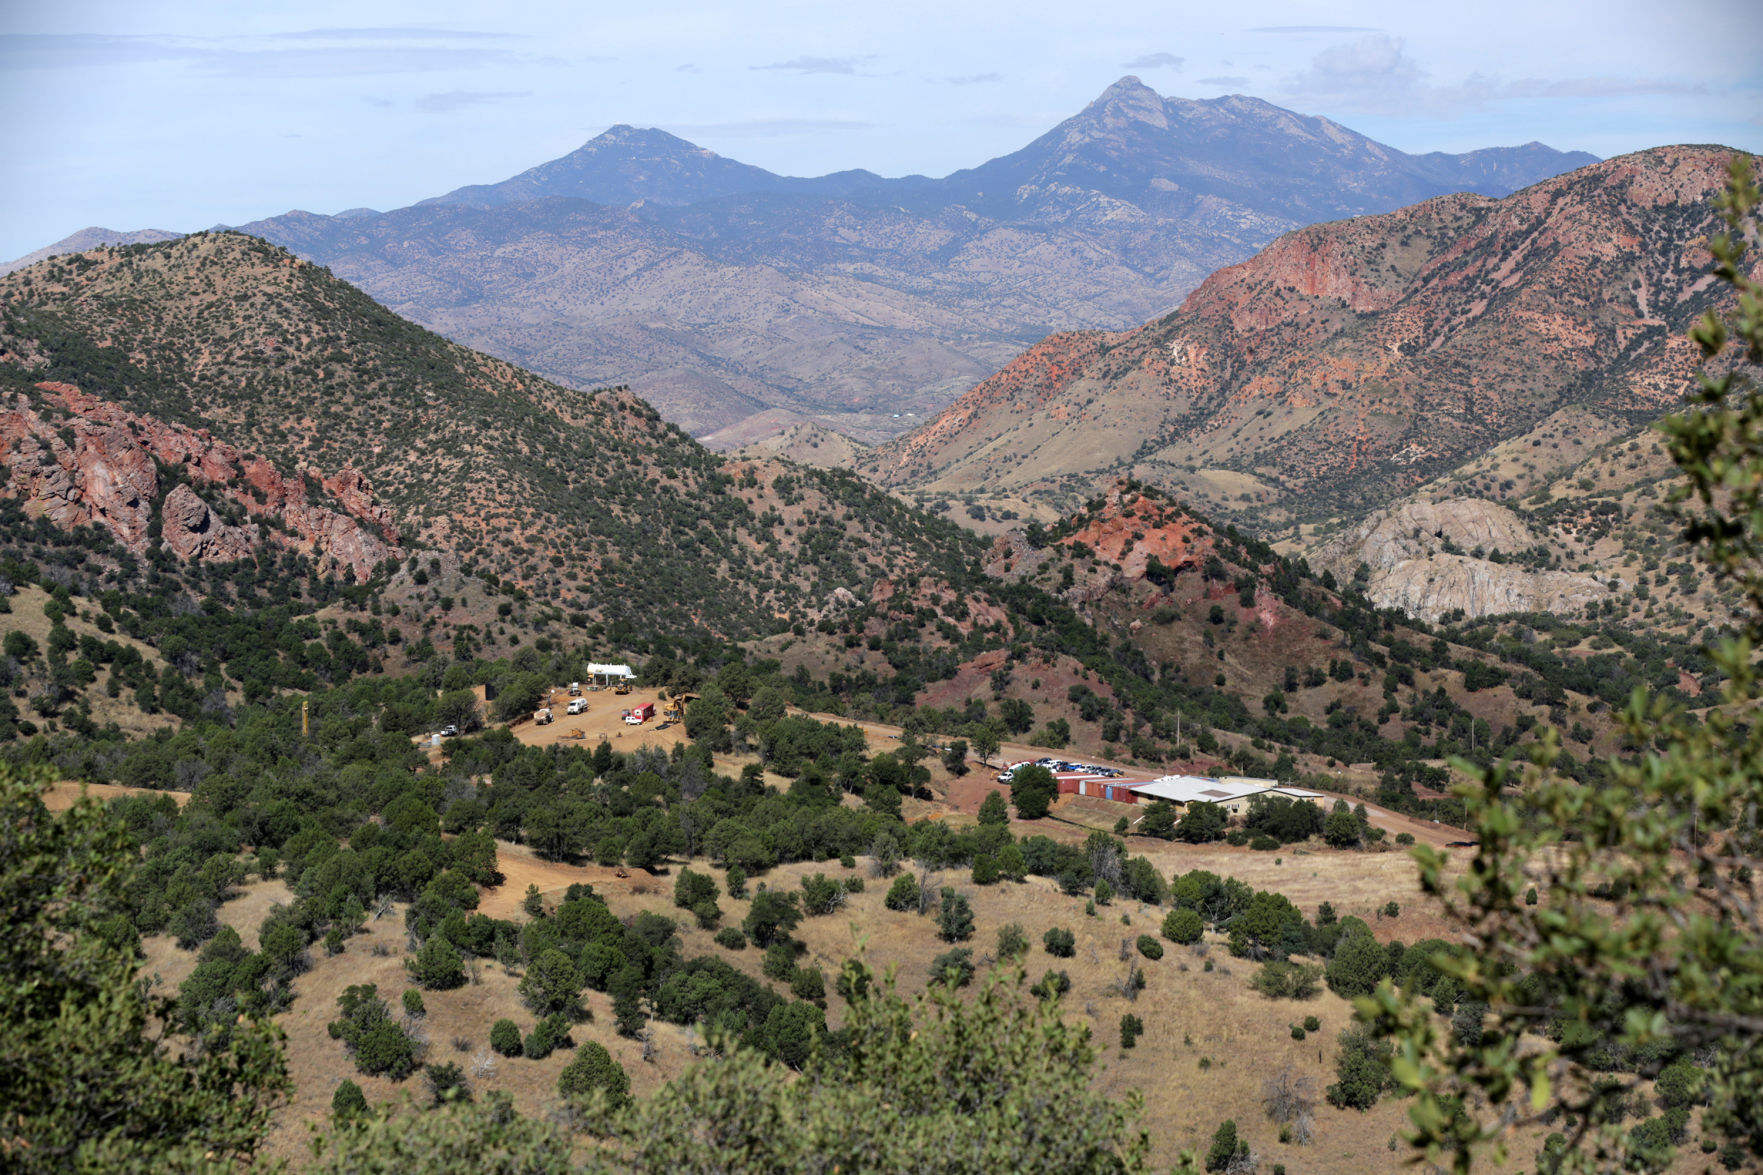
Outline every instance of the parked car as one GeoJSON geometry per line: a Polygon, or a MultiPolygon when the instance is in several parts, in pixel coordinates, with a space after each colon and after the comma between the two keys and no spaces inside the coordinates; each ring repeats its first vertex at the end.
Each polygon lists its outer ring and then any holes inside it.
{"type": "Polygon", "coordinates": [[[441,736],[446,738],[457,737],[459,733],[458,727],[454,724],[447,724],[441,730],[441,736]]]}
{"type": "Polygon", "coordinates": [[[567,708],[568,715],[576,715],[586,712],[588,708],[588,701],[584,698],[577,698],[570,701],[567,708]]]}

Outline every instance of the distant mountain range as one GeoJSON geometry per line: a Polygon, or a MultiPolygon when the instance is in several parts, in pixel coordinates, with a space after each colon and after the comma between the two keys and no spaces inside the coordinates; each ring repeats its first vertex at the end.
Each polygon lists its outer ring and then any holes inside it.
{"type": "MultiPolygon", "coordinates": [[[[1313,226],[1287,235],[1250,260],[1215,273],[1175,312],[1129,332],[1071,332],[1047,338],[962,397],[931,423],[858,457],[859,472],[883,484],[935,494],[989,492],[1061,511],[1126,475],[1163,487],[1266,534],[1298,522],[1360,516],[1571,409],[1592,411],[1621,434],[1674,408],[1692,383],[1698,355],[1684,331],[1718,297],[1704,240],[1718,225],[1711,198],[1724,185],[1730,150],[1670,146],[1599,163],[1498,200],[1469,193],[1438,197],[1392,213],[1313,226]]],[[[1597,433],[1582,421],[1571,433],[1597,433]]]]}
{"type": "Polygon", "coordinates": [[[786,177],[721,157],[664,132],[616,126],[572,154],[496,184],[472,186],[390,213],[357,208],[332,217],[295,212],[241,227],[331,268],[404,316],[571,386],[627,383],[669,418],[718,447],[735,447],[809,418],[870,443],[910,428],[1053,330],[1123,328],[1169,310],[1213,270],[1245,259],[1284,233],[1308,223],[1379,212],[1459,189],[1497,197],[1595,159],[1534,144],[1453,155],[1408,155],[1335,124],[1240,95],[1201,102],[1162,97],[1130,76],[1022,150],[943,178],[886,179],[860,170],[812,178],[786,177]]]}

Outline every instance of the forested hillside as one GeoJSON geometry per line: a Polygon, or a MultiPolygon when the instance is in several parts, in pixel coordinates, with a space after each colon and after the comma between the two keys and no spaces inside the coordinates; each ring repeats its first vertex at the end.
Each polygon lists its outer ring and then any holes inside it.
{"type": "MultiPolygon", "coordinates": [[[[322,270],[251,237],[204,233],[168,244],[101,249],[43,263],[0,281],[0,361],[27,398],[36,384],[54,380],[141,418],[208,432],[231,447],[240,466],[259,459],[286,482],[362,478],[359,508],[378,511],[406,545],[449,554],[492,584],[507,583],[558,612],[601,623],[622,643],[662,632],[702,631],[738,638],[776,630],[816,615],[836,588],[860,589],[878,575],[917,571],[951,575],[977,553],[970,536],[861,486],[854,478],[759,460],[728,466],[625,391],[574,392],[444,340],[396,316],[322,270]]],[[[260,505],[240,487],[222,485],[216,493],[239,500],[239,515],[260,505]]],[[[48,496],[31,486],[25,509],[48,510],[48,496]]]]}

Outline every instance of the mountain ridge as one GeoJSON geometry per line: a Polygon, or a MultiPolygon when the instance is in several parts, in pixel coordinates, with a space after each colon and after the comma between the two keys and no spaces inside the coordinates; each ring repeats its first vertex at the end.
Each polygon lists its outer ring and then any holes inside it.
{"type": "Polygon", "coordinates": [[[1649,420],[1673,406],[1690,382],[1697,356],[1682,332],[1712,297],[1701,236],[1715,227],[1709,199],[1724,181],[1727,151],[1659,147],[1540,183],[1502,200],[1468,194],[1444,195],[1397,212],[1313,226],[1287,234],[1253,259],[1215,273],[1173,313],[1126,332],[1065,334],[1041,342],[920,429],[866,454],[858,468],[883,484],[935,493],[989,490],[1070,502],[1123,471],[1194,497],[1208,509],[1255,519],[1263,530],[1345,509],[1370,509],[1572,402],[1649,420]]]}
{"type": "MultiPolygon", "coordinates": [[[[447,336],[576,388],[627,384],[676,424],[735,448],[774,412],[815,418],[866,443],[881,441],[950,401],[1046,334],[1061,329],[1124,329],[1172,309],[1213,270],[1244,259],[1300,223],[1397,206],[1451,188],[1439,169],[1339,127],[1252,99],[1166,100],[1135,79],[1122,79],[1086,109],[1013,154],[939,180],[849,172],[814,178],[784,177],[721,157],[664,132],[617,126],[566,156],[495,184],[471,186],[404,209],[327,217],[294,212],[243,226],[356,283],[387,306],[447,336]]],[[[1519,151],[1511,167],[1480,160],[1502,185],[1573,165],[1578,156],[1519,151]]]]}

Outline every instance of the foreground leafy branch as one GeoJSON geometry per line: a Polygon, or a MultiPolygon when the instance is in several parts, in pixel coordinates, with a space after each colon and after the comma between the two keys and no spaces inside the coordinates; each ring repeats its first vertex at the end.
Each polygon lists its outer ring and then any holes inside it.
{"type": "Polygon", "coordinates": [[[1590,789],[1551,771],[1559,744],[1547,741],[1528,769],[1483,771],[1459,790],[1479,844],[1459,877],[1434,850],[1416,849],[1424,887],[1443,899],[1468,949],[1439,962],[1491,1016],[1486,1030],[1467,1044],[1414,1000],[1385,985],[1360,1003],[1360,1012],[1397,1039],[1392,1071],[1399,1084],[1416,1093],[1411,1141],[1429,1159],[1465,1172],[1485,1148],[1503,1160],[1514,1124],[1560,1119],[1569,1131],[1549,1147],[1544,1165],[1551,1170],[1659,1169],[1670,1160],[1669,1142],[1688,1125],[1688,1107],[1656,1129],[1622,1129],[1622,1108],[1638,1085],[1681,1057],[1704,1071],[1702,1134],[1724,1145],[1722,1159],[1763,1158],[1763,919],[1756,880],[1763,857],[1757,810],[1763,798],[1763,687],[1754,650],[1763,638],[1763,393],[1756,376],[1763,354],[1763,288],[1742,266],[1758,200],[1756,163],[1740,156],[1719,204],[1728,229],[1709,241],[1716,277],[1737,292],[1737,311],[1727,323],[1711,312],[1691,331],[1707,368],[1688,410],[1661,425],[1688,484],[1679,495],[1692,537],[1718,574],[1742,590],[1751,607],[1738,635],[1710,652],[1725,680],[1714,704],[1691,714],[1637,690],[1621,719],[1632,745],[1654,749],[1634,760],[1612,762],[1606,785],[1590,789]],[[1533,884],[1544,899],[1527,905],[1525,893],[1533,884]]]}

